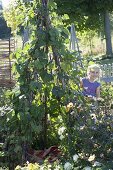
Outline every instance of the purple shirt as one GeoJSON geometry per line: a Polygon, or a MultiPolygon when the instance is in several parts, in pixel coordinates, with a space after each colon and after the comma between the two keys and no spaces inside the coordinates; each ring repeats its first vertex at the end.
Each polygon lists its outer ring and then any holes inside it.
{"type": "Polygon", "coordinates": [[[96,90],[100,85],[100,83],[96,81],[92,82],[89,81],[88,78],[84,78],[82,79],[83,87],[83,94],[86,96],[90,95],[94,97],[96,97],[96,90]]]}

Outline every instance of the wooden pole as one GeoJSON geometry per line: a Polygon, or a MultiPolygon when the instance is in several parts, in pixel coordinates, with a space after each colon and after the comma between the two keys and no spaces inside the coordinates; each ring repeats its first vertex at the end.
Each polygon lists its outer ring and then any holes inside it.
{"type": "Polygon", "coordinates": [[[11,61],[10,57],[11,51],[11,40],[9,36],[9,63],[10,75],[10,82],[12,78],[11,73],[11,61]]]}

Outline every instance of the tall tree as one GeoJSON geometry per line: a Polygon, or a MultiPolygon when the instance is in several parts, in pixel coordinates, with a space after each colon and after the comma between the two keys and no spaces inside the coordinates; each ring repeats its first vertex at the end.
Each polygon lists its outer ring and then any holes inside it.
{"type": "Polygon", "coordinates": [[[104,26],[106,41],[106,54],[108,55],[112,55],[112,49],[111,36],[110,24],[110,20],[108,11],[106,9],[104,16],[104,26]]]}
{"type": "Polygon", "coordinates": [[[112,53],[112,47],[111,40],[109,16],[109,12],[112,12],[113,10],[113,0],[100,0],[102,1],[94,0],[75,0],[77,1],[69,0],[65,0],[59,1],[61,0],[55,0],[58,6],[57,10],[59,14],[68,14],[70,18],[69,21],[70,22],[75,22],[77,26],[80,30],[83,29],[91,29],[100,30],[103,24],[103,28],[104,30],[106,41],[106,53],[107,55],[111,55],[112,53]]]}

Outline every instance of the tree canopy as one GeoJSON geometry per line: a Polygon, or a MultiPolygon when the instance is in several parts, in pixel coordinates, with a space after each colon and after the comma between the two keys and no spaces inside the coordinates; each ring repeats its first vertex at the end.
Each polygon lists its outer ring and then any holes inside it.
{"type": "Polygon", "coordinates": [[[75,0],[77,1],[69,0],[65,0],[59,1],[61,0],[55,0],[57,4],[58,8],[57,7],[57,12],[62,15],[64,14],[68,14],[70,18],[68,21],[70,23],[75,21],[76,24],[80,30],[83,29],[87,28],[92,29],[100,29],[102,17],[104,13],[106,10],[111,11],[113,10],[113,0],[100,0],[102,1],[94,0],[75,0]]]}

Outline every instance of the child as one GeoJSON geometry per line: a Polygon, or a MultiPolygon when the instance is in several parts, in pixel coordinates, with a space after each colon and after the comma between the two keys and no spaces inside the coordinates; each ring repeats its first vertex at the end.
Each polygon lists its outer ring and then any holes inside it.
{"type": "Polygon", "coordinates": [[[87,73],[87,77],[81,79],[80,85],[83,89],[83,94],[84,96],[88,96],[94,98],[98,98],[96,99],[100,98],[100,86],[101,84],[97,81],[95,81],[99,78],[100,74],[100,68],[97,64],[93,64],[93,65],[88,66],[87,73]]]}

